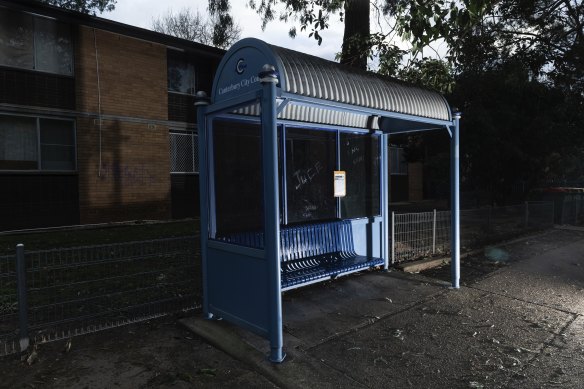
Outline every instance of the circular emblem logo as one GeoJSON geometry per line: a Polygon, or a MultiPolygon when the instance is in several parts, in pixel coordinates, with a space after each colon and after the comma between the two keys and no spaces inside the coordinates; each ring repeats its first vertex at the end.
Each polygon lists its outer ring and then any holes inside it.
{"type": "Polygon", "coordinates": [[[243,74],[247,66],[244,59],[242,58],[238,60],[236,66],[236,73],[240,75],[243,74]]]}

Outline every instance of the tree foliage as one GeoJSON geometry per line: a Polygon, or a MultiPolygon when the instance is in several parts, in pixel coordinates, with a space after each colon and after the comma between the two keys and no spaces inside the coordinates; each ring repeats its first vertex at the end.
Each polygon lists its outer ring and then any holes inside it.
{"type": "MultiPolygon", "coordinates": [[[[444,92],[452,104],[464,111],[461,126],[462,173],[465,186],[490,195],[491,201],[504,202],[508,200],[518,182],[529,188],[545,184],[552,179],[575,180],[584,178],[581,161],[584,154],[584,26],[584,5],[582,0],[371,0],[373,14],[358,13],[360,20],[346,8],[358,0],[250,0],[251,5],[261,17],[263,26],[276,19],[290,24],[290,35],[294,36],[300,31],[315,39],[319,45],[324,42],[323,31],[327,29],[333,16],[347,25],[370,25],[372,15],[389,20],[385,30],[364,32],[345,29],[341,59],[351,52],[377,59],[380,72],[444,92]],[[440,43],[447,52],[430,57],[426,54],[440,43]],[[396,37],[411,43],[411,50],[406,51],[396,44],[396,37]]],[[[431,160],[433,154],[444,163],[442,156],[448,154],[447,142],[438,147],[432,136],[423,141],[424,136],[409,138],[409,158],[431,160]]],[[[210,4],[215,3],[228,4],[228,0],[209,0],[210,4]]],[[[363,68],[361,60],[349,64],[363,68]]]]}
{"type": "Polygon", "coordinates": [[[117,0],[38,0],[44,3],[55,6],[83,13],[95,15],[97,12],[102,13],[106,11],[113,11],[115,7],[117,0]]]}
{"type": "Polygon", "coordinates": [[[209,0],[208,10],[214,21],[213,30],[213,44],[218,47],[225,42],[229,41],[233,42],[235,39],[230,38],[230,31],[234,31],[237,30],[237,36],[239,36],[239,28],[235,23],[230,13],[230,7],[229,0],[209,0]]]}
{"type": "Polygon", "coordinates": [[[215,34],[215,26],[221,23],[217,14],[214,18],[203,15],[198,11],[194,14],[189,8],[185,8],[176,13],[170,11],[165,15],[153,20],[152,25],[152,30],[181,38],[226,49],[239,39],[241,32],[240,26],[233,24],[228,24],[223,27],[223,31],[219,34],[215,34]]]}

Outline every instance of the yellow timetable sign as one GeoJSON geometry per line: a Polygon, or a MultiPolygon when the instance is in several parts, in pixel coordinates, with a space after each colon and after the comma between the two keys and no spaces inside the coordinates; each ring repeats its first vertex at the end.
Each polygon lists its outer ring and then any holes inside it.
{"type": "Polygon", "coordinates": [[[346,195],[346,172],[344,171],[334,171],[334,197],[345,197],[346,195]]]}

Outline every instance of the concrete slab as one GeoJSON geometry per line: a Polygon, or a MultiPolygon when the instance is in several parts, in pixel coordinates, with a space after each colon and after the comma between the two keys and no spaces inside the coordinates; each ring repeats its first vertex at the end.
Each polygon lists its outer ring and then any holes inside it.
{"type": "Polygon", "coordinates": [[[443,257],[437,258],[427,259],[409,262],[404,263],[397,265],[398,269],[408,273],[418,273],[426,270],[445,265],[450,263],[451,259],[450,257],[443,257]]]}
{"type": "Polygon", "coordinates": [[[252,370],[262,375],[279,387],[286,388],[297,388],[301,389],[314,387],[323,388],[337,388],[341,387],[364,388],[361,384],[350,377],[333,369],[322,361],[314,358],[293,347],[286,350],[287,356],[283,364],[273,364],[267,360],[265,350],[259,350],[250,343],[266,343],[259,338],[255,339],[251,334],[223,321],[205,320],[199,317],[183,319],[181,323],[188,329],[212,345],[225,352],[232,357],[248,364],[252,370]]]}
{"type": "Polygon", "coordinates": [[[559,248],[553,249],[500,270],[493,276],[479,282],[472,287],[502,295],[519,298],[536,304],[540,304],[570,312],[584,315],[584,239],[559,248]]]}
{"type": "Polygon", "coordinates": [[[340,337],[311,349],[309,354],[367,386],[376,388],[395,387],[435,388],[440,387],[491,387],[509,380],[563,328],[570,319],[570,315],[553,309],[470,289],[460,289],[435,298],[428,302],[387,317],[357,332],[340,337]]]}
{"type": "Polygon", "coordinates": [[[285,293],[283,297],[283,320],[286,337],[292,336],[300,340],[302,347],[306,349],[310,348],[340,334],[346,333],[376,321],[383,317],[405,309],[413,304],[422,302],[432,295],[445,292],[448,284],[407,276],[400,272],[369,272],[344,278],[311,287],[285,293]]]}

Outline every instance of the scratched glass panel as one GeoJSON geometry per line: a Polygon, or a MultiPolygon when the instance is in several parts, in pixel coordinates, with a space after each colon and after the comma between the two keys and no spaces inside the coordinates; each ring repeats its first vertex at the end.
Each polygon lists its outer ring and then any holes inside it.
{"type": "Polygon", "coordinates": [[[288,207],[288,222],[293,223],[332,219],[336,218],[336,200],[334,196],[334,187],[333,175],[336,165],[336,133],[329,131],[320,131],[301,129],[288,129],[286,135],[286,176],[288,207]]]}
{"type": "Polygon", "coordinates": [[[355,218],[376,216],[380,214],[380,168],[379,135],[341,133],[340,138],[340,154],[341,170],[346,171],[346,196],[341,199],[341,214],[343,218],[355,218]]]}

